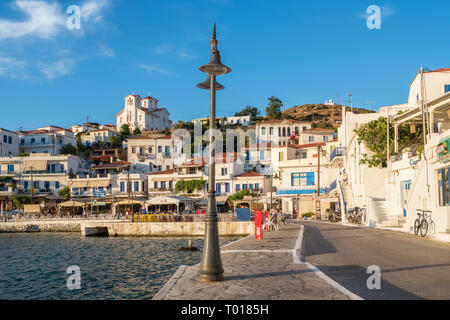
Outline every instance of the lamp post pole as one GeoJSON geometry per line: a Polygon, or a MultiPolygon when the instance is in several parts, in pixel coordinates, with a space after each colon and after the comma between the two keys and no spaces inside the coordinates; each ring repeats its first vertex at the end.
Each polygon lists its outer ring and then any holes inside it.
{"type": "Polygon", "coordinates": [[[203,254],[202,260],[200,266],[198,282],[210,282],[223,281],[224,277],[223,275],[224,271],[222,264],[220,253],[217,207],[215,193],[215,140],[214,133],[216,126],[216,91],[225,88],[216,82],[216,76],[231,72],[231,69],[221,63],[220,55],[217,49],[216,30],[215,24],[211,41],[210,39],[211,51],[211,61],[206,65],[199,67],[200,71],[207,73],[208,77],[206,81],[197,85],[201,89],[210,89],[210,132],[209,141],[210,145],[209,149],[208,192],[208,202],[205,223],[205,236],[203,254]]]}

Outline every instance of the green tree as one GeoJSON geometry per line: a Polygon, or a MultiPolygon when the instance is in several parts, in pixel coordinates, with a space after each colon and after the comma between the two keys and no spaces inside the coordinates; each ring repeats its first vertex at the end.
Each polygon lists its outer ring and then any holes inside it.
{"type": "Polygon", "coordinates": [[[64,188],[58,191],[58,196],[63,199],[66,200],[70,200],[71,196],[71,192],[69,187],[64,187],[64,188]]]}
{"type": "Polygon", "coordinates": [[[128,124],[123,124],[120,129],[120,136],[121,136],[125,138],[131,135],[131,132],[128,124]]]}
{"type": "Polygon", "coordinates": [[[247,104],[240,112],[236,112],[235,115],[236,116],[246,116],[250,115],[253,122],[255,120],[260,113],[258,109],[256,107],[252,107],[248,105],[247,104]]]}
{"type": "Polygon", "coordinates": [[[15,205],[16,208],[22,208],[24,204],[31,204],[31,198],[30,196],[18,194],[13,196],[13,201],[15,205]]]}
{"type": "Polygon", "coordinates": [[[141,134],[141,132],[139,128],[135,128],[133,132],[133,135],[137,135],[141,134]]]}
{"type": "Polygon", "coordinates": [[[273,97],[268,98],[269,102],[269,104],[267,108],[266,109],[266,117],[271,120],[274,119],[281,119],[282,117],[281,108],[283,105],[283,103],[278,98],[271,96],[273,97]]]}
{"type": "Polygon", "coordinates": [[[110,139],[111,144],[113,148],[122,148],[123,141],[121,136],[112,136],[110,139]]]}
{"type": "Polygon", "coordinates": [[[67,144],[62,147],[60,151],[60,154],[67,155],[76,155],[77,153],[77,148],[70,144],[67,144]]]}
{"type": "MultiPolygon", "coordinates": [[[[363,157],[360,162],[362,164],[366,164],[370,167],[376,167],[387,162],[387,117],[380,117],[380,118],[365,124],[355,131],[358,137],[358,143],[364,142],[371,154],[363,154],[363,157]]],[[[398,148],[399,152],[406,148],[414,148],[418,149],[423,143],[422,126],[418,126],[415,133],[411,133],[410,130],[409,124],[405,123],[398,126],[398,148]]],[[[389,127],[390,143],[389,154],[392,155],[394,150],[395,136],[394,127],[391,123],[389,127]]]]}

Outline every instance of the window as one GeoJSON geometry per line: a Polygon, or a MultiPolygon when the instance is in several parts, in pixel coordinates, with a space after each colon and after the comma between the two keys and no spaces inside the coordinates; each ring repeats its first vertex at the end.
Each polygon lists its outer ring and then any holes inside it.
{"type": "Polygon", "coordinates": [[[245,190],[247,189],[247,184],[242,184],[242,189],[245,190]]]}
{"type": "Polygon", "coordinates": [[[439,195],[439,205],[442,206],[446,206],[450,205],[449,184],[449,167],[437,171],[439,172],[438,173],[438,177],[439,195]]]}
{"type": "Polygon", "coordinates": [[[309,172],[305,173],[292,173],[291,176],[291,186],[312,186],[315,184],[314,177],[314,172],[309,172]]]}
{"type": "Polygon", "coordinates": [[[275,128],[271,127],[269,129],[269,134],[272,135],[273,135],[274,131],[274,129],[275,128]]]}
{"type": "Polygon", "coordinates": [[[21,139],[21,145],[24,145],[25,143],[25,139],[21,139]]]}
{"type": "Polygon", "coordinates": [[[259,184],[257,183],[255,183],[255,190],[259,190],[259,184]]]}
{"type": "Polygon", "coordinates": [[[267,128],[263,127],[261,129],[261,133],[264,137],[266,134],[266,129],[267,128]]]}
{"type": "Polygon", "coordinates": [[[158,152],[158,153],[162,153],[162,146],[158,146],[158,150],[157,148],[158,152]]]}
{"type": "Polygon", "coordinates": [[[230,192],[230,184],[229,183],[225,183],[225,192],[228,193],[230,192]]]}
{"type": "Polygon", "coordinates": [[[120,192],[125,192],[125,182],[120,182],[120,192]]]}
{"type": "Polygon", "coordinates": [[[35,142],[35,138],[31,138],[31,144],[34,144],[35,142]]]}
{"type": "MultiPolygon", "coordinates": [[[[328,136],[323,136],[323,141],[328,141],[328,136]]],[[[386,150],[387,150],[387,149],[386,148],[386,150]]]]}
{"type": "Polygon", "coordinates": [[[41,138],[41,141],[44,145],[45,143],[45,138],[41,138]]]}
{"type": "Polygon", "coordinates": [[[142,186],[141,191],[145,191],[145,183],[143,180],[141,186],[142,186]]]}
{"type": "Polygon", "coordinates": [[[447,93],[450,92],[450,85],[445,85],[444,91],[446,91],[443,93],[447,93]]]}
{"type": "Polygon", "coordinates": [[[307,157],[307,153],[305,150],[303,153],[302,151],[301,157],[302,159],[306,159],[307,157]]]}
{"type": "Polygon", "coordinates": [[[240,190],[240,185],[238,184],[236,184],[236,192],[239,192],[240,190]]]}
{"type": "Polygon", "coordinates": [[[28,190],[29,182],[28,181],[24,181],[24,189],[27,190],[28,190]]]}
{"type": "Polygon", "coordinates": [[[286,137],[286,128],[283,128],[282,133],[283,131],[283,137],[286,137]]]}
{"type": "Polygon", "coordinates": [[[172,190],[173,188],[173,182],[171,181],[169,181],[169,189],[172,190]]]}
{"type": "Polygon", "coordinates": [[[3,137],[3,142],[6,143],[7,143],[7,137],[5,134],[3,137]]]}
{"type": "Polygon", "coordinates": [[[15,172],[14,171],[14,165],[8,165],[8,170],[7,168],[8,172],[9,173],[15,172]]]}
{"type": "Polygon", "coordinates": [[[10,135],[8,138],[8,143],[11,144],[12,144],[12,138],[10,135]]]}
{"type": "Polygon", "coordinates": [[[170,155],[170,146],[165,146],[165,155],[170,155]]]}
{"type": "Polygon", "coordinates": [[[166,189],[166,183],[167,182],[163,181],[161,183],[161,189],[166,189]]]}
{"type": "Polygon", "coordinates": [[[264,160],[264,151],[260,151],[260,160],[264,160]]]}
{"type": "Polygon", "coordinates": [[[309,142],[314,142],[314,136],[309,136],[309,142]]]}
{"type": "Polygon", "coordinates": [[[134,147],[132,147],[132,152],[133,154],[136,153],[136,148],[134,147]]]}
{"type": "Polygon", "coordinates": [[[143,154],[144,152],[144,148],[141,147],[139,148],[140,152],[138,153],[143,154]]]}
{"type": "Polygon", "coordinates": [[[153,152],[152,147],[148,147],[148,152],[151,153],[153,152]]]}
{"type": "Polygon", "coordinates": [[[135,192],[139,192],[139,181],[135,181],[134,184],[134,190],[135,192]]]}
{"type": "Polygon", "coordinates": [[[227,168],[221,168],[221,170],[222,176],[227,175],[227,168]]]}
{"type": "Polygon", "coordinates": [[[157,189],[158,187],[158,182],[156,181],[154,181],[154,189],[157,189]]]}
{"type": "Polygon", "coordinates": [[[249,189],[252,190],[253,190],[253,184],[249,184],[249,189]]]}
{"type": "Polygon", "coordinates": [[[216,183],[216,192],[217,194],[221,194],[221,183],[216,183]]]}

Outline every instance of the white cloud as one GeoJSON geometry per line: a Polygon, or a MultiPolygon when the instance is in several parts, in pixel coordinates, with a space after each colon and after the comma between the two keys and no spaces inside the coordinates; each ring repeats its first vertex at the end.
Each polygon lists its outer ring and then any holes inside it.
{"type": "Polygon", "coordinates": [[[0,19],[0,40],[10,38],[14,39],[29,35],[33,35],[39,37],[48,39],[53,37],[58,34],[65,25],[66,18],[62,16],[60,6],[56,3],[48,3],[44,1],[34,1],[16,0],[12,6],[23,12],[28,18],[24,21],[12,21],[5,19],[0,19]]]}
{"type": "Polygon", "coordinates": [[[41,73],[48,79],[53,79],[57,77],[66,75],[72,72],[72,71],[75,67],[76,63],[74,59],[64,58],[51,63],[46,63],[42,62],[38,63],[38,68],[41,73]]]}
{"type": "Polygon", "coordinates": [[[115,57],[115,53],[113,49],[110,48],[105,45],[100,45],[99,52],[100,55],[104,57],[115,57]]]}
{"type": "Polygon", "coordinates": [[[140,65],[139,67],[145,70],[150,73],[155,72],[157,72],[166,75],[174,75],[173,73],[168,71],[168,70],[160,68],[159,66],[153,65],[140,65]]]}
{"type": "Polygon", "coordinates": [[[0,56],[0,75],[1,77],[5,77],[13,79],[26,79],[29,77],[26,71],[26,67],[27,63],[25,61],[19,60],[15,58],[4,56],[0,56]]]}
{"type": "Polygon", "coordinates": [[[81,16],[83,20],[88,21],[99,22],[103,20],[102,12],[109,4],[109,0],[87,0],[81,7],[81,16]]]}
{"type": "Polygon", "coordinates": [[[179,48],[171,44],[161,44],[163,45],[158,45],[155,49],[155,53],[158,54],[173,54],[183,58],[195,59],[199,58],[197,56],[187,53],[186,49],[182,48],[179,48]]]}
{"type": "MultiPolygon", "coordinates": [[[[26,36],[33,36],[46,39],[51,39],[63,32],[68,30],[66,24],[68,16],[58,3],[41,0],[16,0],[10,4],[12,8],[21,11],[26,18],[21,21],[17,21],[4,18],[0,18],[0,40],[7,39],[17,39],[26,36]]],[[[109,0],[86,0],[81,6],[81,18],[83,22],[99,22],[103,20],[102,12],[109,4],[109,0]]]]}

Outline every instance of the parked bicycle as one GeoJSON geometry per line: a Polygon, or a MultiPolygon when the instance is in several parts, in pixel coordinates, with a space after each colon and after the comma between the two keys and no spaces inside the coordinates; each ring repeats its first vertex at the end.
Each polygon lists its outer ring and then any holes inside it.
{"type": "Polygon", "coordinates": [[[341,220],[341,212],[338,210],[331,210],[329,213],[328,220],[331,222],[340,222],[341,220]]]}
{"type": "Polygon", "coordinates": [[[363,208],[359,207],[354,207],[356,208],[349,209],[347,219],[351,222],[355,224],[362,224],[363,220],[365,220],[366,213],[366,209],[364,206],[363,208]]]}
{"type": "Polygon", "coordinates": [[[418,235],[420,230],[421,237],[425,237],[429,232],[430,236],[435,234],[435,224],[431,217],[431,215],[432,211],[427,210],[417,209],[418,213],[417,212],[418,217],[415,221],[414,226],[414,231],[416,235],[418,235]]]}

